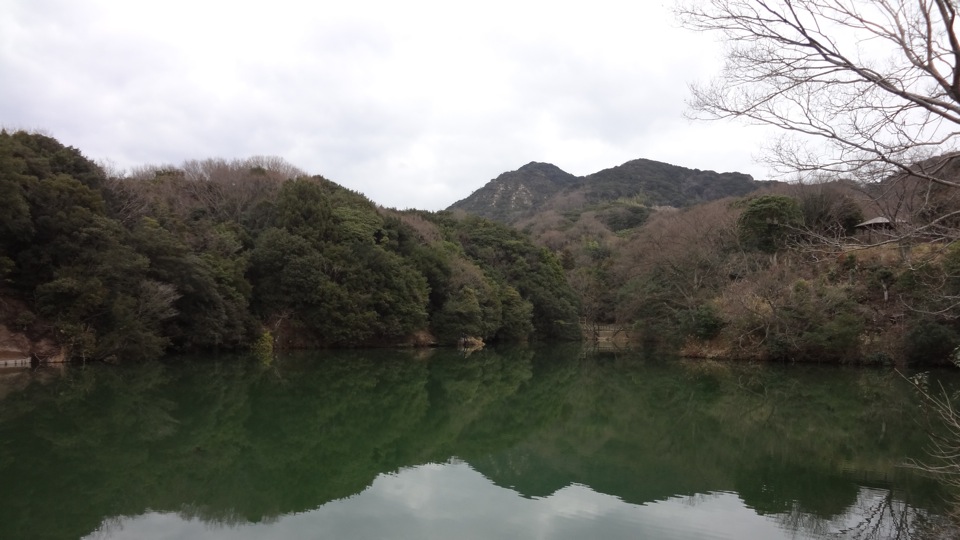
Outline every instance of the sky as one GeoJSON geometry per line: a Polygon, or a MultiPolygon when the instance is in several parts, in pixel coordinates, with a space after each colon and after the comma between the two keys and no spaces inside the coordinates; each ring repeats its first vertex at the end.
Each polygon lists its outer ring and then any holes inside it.
{"type": "Polygon", "coordinates": [[[278,156],[311,174],[319,174],[390,208],[440,210],[467,196],[497,176],[532,161],[549,162],[574,175],[585,175],[641,157],[697,169],[744,172],[763,180],[771,175],[755,161],[765,133],[759,128],[728,122],[691,121],[684,116],[689,83],[706,81],[720,70],[722,46],[711,37],[677,27],[669,0],[566,2],[488,0],[484,2],[344,0],[215,1],[211,0],[0,0],[0,127],[41,131],[120,171],[146,165],[177,165],[189,160],[278,156]]]}

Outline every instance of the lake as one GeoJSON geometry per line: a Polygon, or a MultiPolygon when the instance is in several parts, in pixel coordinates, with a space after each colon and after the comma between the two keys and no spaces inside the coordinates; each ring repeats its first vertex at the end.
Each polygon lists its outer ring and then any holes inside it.
{"type": "MultiPolygon", "coordinates": [[[[99,539],[490,538],[813,539],[830,538],[939,538],[951,493],[904,464],[907,459],[925,459],[928,436],[915,391],[894,371],[821,366],[741,364],[672,360],[635,353],[590,353],[578,345],[474,351],[337,351],[283,355],[267,366],[240,357],[176,358],[164,363],[115,367],[98,365],[3,374],[0,384],[0,539],[99,539]]],[[[952,388],[960,382],[956,375],[947,372],[930,375],[952,388]]]]}

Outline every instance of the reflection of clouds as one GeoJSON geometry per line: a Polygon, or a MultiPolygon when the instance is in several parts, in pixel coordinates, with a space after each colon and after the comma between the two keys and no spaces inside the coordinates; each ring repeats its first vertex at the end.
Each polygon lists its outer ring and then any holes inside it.
{"type": "Polygon", "coordinates": [[[677,497],[644,505],[631,505],[613,496],[595,492],[587,486],[574,483],[546,497],[531,500],[496,485],[464,463],[453,461],[445,464],[429,464],[378,476],[369,488],[353,497],[335,501],[309,512],[279,517],[270,523],[219,525],[179,514],[150,512],[136,517],[109,518],[88,538],[163,540],[183,539],[216,540],[220,539],[367,538],[426,539],[431,538],[541,538],[559,539],[590,538],[726,539],[804,539],[852,531],[850,527],[867,518],[879,499],[901,507],[886,491],[861,489],[857,504],[835,522],[806,527],[804,516],[760,516],[744,505],[736,493],[721,492],[677,497]]]}
{"type": "Polygon", "coordinates": [[[575,484],[559,490],[548,497],[542,499],[544,506],[550,509],[550,514],[575,518],[579,516],[594,516],[606,514],[612,510],[620,503],[619,499],[595,493],[588,487],[579,484],[575,484]]]}

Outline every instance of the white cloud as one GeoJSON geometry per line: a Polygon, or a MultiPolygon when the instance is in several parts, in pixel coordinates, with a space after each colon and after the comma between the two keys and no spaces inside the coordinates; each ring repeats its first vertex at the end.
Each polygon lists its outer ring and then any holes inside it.
{"type": "Polygon", "coordinates": [[[0,0],[5,17],[0,20],[0,121],[5,127],[42,129],[93,158],[108,158],[123,167],[217,157],[282,156],[296,166],[362,192],[385,206],[440,209],[464,197],[500,173],[533,161],[548,161],[579,176],[641,157],[703,168],[761,171],[749,161],[755,140],[739,138],[743,128],[729,123],[708,129],[682,119],[687,82],[704,78],[717,64],[717,49],[704,37],[675,28],[666,8],[649,3],[604,1],[566,5],[549,2],[495,1],[471,4],[423,1],[230,2],[173,0],[162,2],[0,0]],[[723,162],[706,164],[715,155],[723,162]]]}

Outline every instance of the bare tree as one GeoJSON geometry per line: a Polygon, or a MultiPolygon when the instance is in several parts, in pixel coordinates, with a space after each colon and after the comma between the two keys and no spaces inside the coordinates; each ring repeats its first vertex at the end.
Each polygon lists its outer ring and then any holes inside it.
{"type": "MultiPolygon", "coordinates": [[[[901,242],[908,237],[927,242],[936,240],[951,244],[960,239],[960,36],[958,32],[958,0],[677,0],[676,15],[685,28],[718,33],[725,43],[725,63],[716,79],[691,87],[690,116],[701,119],[736,119],[778,129],[782,133],[765,148],[764,159],[774,170],[801,180],[825,178],[857,182],[873,199],[873,208],[883,212],[896,233],[882,242],[901,242]]],[[[923,393],[949,432],[937,442],[933,454],[939,463],[924,468],[957,485],[960,473],[960,416],[951,398],[939,399],[923,393]]],[[[933,287],[947,307],[940,314],[956,309],[955,297],[933,287]]]]}
{"type": "MultiPolygon", "coordinates": [[[[692,86],[691,116],[703,119],[735,118],[780,129],[783,134],[765,149],[764,158],[776,171],[802,179],[827,175],[874,186],[877,200],[887,197],[880,189],[896,194],[900,180],[922,183],[915,202],[927,202],[926,194],[938,187],[951,190],[960,187],[960,179],[951,163],[958,146],[960,119],[960,38],[957,33],[957,0],[680,0],[676,10],[680,22],[689,29],[720,32],[726,44],[725,65],[716,80],[692,86]]],[[[923,223],[909,232],[959,238],[958,228],[945,229],[942,225],[960,213],[957,207],[936,208],[921,205],[910,218],[924,217],[923,223]]]]}

